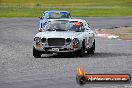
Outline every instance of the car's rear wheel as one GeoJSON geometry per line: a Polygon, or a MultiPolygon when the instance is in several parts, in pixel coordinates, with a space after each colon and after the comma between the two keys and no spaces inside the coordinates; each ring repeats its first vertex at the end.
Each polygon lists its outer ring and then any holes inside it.
{"type": "Polygon", "coordinates": [[[41,52],[35,49],[35,47],[33,47],[33,56],[36,58],[40,58],[42,54],[41,52]]]}
{"type": "Polygon", "coordinates": [[[92,46],[92,47],[87,50],[87,53],[90,54],[94,54],[95,52],[95,39],[92,46]]]}

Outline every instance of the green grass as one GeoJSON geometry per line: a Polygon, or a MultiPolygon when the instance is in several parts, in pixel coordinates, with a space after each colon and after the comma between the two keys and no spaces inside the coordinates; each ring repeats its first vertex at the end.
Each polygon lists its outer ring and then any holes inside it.
{"type": "Polygon", "coordinates": [[[83,5],[90,6],[111,6],[115,5],[122,6],[129,6],[127,5],[131,6],[132,0],[104,0],[106,1],[102,0],[0,0],[0,3],[13,4],[23,4],[21,5],[28,4],[34,4],[49,5],[53,5],[51,6],[56,5],[63,5],[61,6],[68,5],[80,5],[85,6],[83,5]]]}
{"type": "Polygon", "coordinates": [[[84,16],[132,16],[132,0],[99,0],[65,0],[67,1],[63,0],[0,0],[0,17],[40,17],[45,10],[65,10],[70,11],[72,16],[79,16],[77,17],[84,16]]]}

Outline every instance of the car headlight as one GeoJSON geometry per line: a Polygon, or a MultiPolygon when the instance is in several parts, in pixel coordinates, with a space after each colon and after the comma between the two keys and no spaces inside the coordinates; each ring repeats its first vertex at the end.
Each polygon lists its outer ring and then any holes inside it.
{"type": "Polygon", "coordinates": [[[41,39],[42,43],[46,43],[46,38],[43,38],[41,39]]]}
{"type": "Polygon", "coordinates": [[[71,43],[71,39],[69,38],[67,38],[66,41],[67,44],[70,44],[71,43]]]}
{"type": "Polygon", "coordinates": [[[35,38],[34,39],[34,47],[36,48],[40,48],[41,44],[41,39],[37,37],[35,38]]]}
{"type": "Polygon", "coordinates": [[[35,39],[34,37],[34,40],[37,44],[40,43],[41,39],[40,41],[40,38],[36,37],[35,39]]]}
{"type": "Polygon", "coordinates": [[[79,40],[76,38],[74,38],[73,41],[73,45],[78,45],[79,44],[79,40]]]}

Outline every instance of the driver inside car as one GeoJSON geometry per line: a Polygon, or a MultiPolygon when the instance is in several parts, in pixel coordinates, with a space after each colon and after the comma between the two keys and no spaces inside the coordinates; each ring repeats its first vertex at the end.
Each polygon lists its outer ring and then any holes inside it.
{"type": "Polygon", "coordinates": [[[83,31],[84,27],[83,28],[83,23],[81,22],[74,22],[72,27],[70,28],[71,32],[72,30],[75,31],[83,31]]]}

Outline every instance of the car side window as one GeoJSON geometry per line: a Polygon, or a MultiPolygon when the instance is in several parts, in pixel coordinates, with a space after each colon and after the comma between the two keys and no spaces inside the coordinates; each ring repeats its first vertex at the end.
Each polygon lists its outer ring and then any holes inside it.
{"type": "Polygon", "coordinates": [[[84,22],[84,29],[87,30],[89,29],[87,24],[88,23],[84,22]]]}
{"type": "Polygon", "coordinates": [[[45,20],[46,19],[49,18],[49,14],[46,12],[44,15],[45,20]]]}

